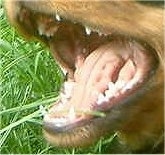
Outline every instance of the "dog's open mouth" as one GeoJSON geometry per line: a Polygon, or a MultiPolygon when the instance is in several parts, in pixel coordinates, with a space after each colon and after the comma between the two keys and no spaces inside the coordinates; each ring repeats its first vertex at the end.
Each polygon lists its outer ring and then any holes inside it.
{"type": "MultiPolygon", "coordinates": [[[[28,9],[22,5],[19,10],[20,14],[16,16],[18,24],[24,32],[36,37],[46,43],[46,45],[50,47],[51,51],[62,67],[66,69],[68,73],[67,81],[65,81],[60,93],[60,100],[52,106],[44,117],[44,129],[46,138],[53,143],[64,146],[77,146],[88,145],[104,134],[106,130],[110,130],[109,125],[110,123],[115,128],[113,122],[114,119],[111,119],[112,110],[119,105],[123,105],[126,104],[140,92],[144,89],[147,84],[154,73],[158,64],[156,52],[145,42],[139,39],[114,31],[105,34],[95,26],[90,27],[85,24],[69,18],[60,17],[57,13],[53,15],[48,15],[28,9]],[[70,144],[70,138],[74,138],[74,139],[70,144]],[[102,128],[102,125],[109,127],[107,128],[102,128]],[[91,133],[96,130],[95,134],[91,133]],[[78,141],[83,138],[83,141],[78,141]]],[[[115,117],[119,117],[120,113],[115,113],[115,117]]]]}
{"type": "Polygon", "coordinates": [[[153,67],[157,63],[152,51],[147,45],[144,46],[134,39],[122,36],[111,34],[103,34],[80,24],[63,19],[56,14],[55,18],[46,17],[46,21],[43,17],[38,19],[37,26],[37,32],[44,41],[46,40],[54,54],[62,65],[69,71],[69,77],[64,83],[63,87],[60,94],[61,98],[55,105],[50,108],[49,112],[45,115],[44,120],[45,130],[54,133],[60,133],[71,129],[86,123],[93,119],[104,116],[103,113],[105,114],[118,104],[122,104],[135,95],[138,90],[142,89],[146,82],[153,73],[153,67]]]}
{"type": "Polygon", "coordinates": [[[110,2],[98,1],[93,2],[87,1],[64,1],[48,0],[44,1],[6,0],[5,5],[9,20],[26,38],[31,37],[43,42],[49,47],[53,55],[63,69],[67,71],[66,80],[63,85],[60,92],[60,98],[48,111],[44,117],[44,135],[47,140],[55,145],[75,147],[80,146],[88,146],[96,141],[101,137],[116,131],[126,134],[131,147],[137,143],[141,148],[141,136],[148,143],[151,137],[157,135],[157,129],[161,128],[163,110],[159,116],[159,113],[163,99],[161,95],[163,91],[162,78],[163,71],[159,65],[163,62],[162,53],[162,13],[149,7],[144,7],[137,3],[133,2],[122,2],[114,1],[110,2]],[[157,120],[160,120],[157,128],[152,127],[157,125],[157,120]],[[150,16],[154,17],[152,21],[150,20],[150,16]],[[146,121],[149,117],[150,124],[146,121]],[[152,97],[153,92],[158,90],[152,97]],[[140,122],[143,117],[147,118],[140,122]],[[153,123],[151,123],[153,118],[155,118],[153,123]],[[135,140],[133,145],[130,143],[135,140]],[[151,100],[157,98],[154,102],[151,100]]]}

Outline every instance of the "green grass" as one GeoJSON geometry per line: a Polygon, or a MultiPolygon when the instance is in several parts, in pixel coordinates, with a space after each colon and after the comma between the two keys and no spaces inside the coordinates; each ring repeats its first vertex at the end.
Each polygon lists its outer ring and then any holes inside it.
{"type": "Polygon", "coordinates": [[[60,87],[63,81],[63,75],[61,71],[49,52],[44,46],[37,42],[33,41],[28,42],[18,35],[14,29],[9,25],[5,16],[4,10],[1,5],[0,10],[0,48],[1,66],[0,70],[1,94],[0,117],[1,121],[0,126],[1,127],[0,132],[0,145],[2,154],[41,154],[58,153],[68,154],[73,153],[105,153],[105,151],[111,144],[115,135],[105,140],[102,139],[96,144],[87,149],[62,149],[57,147],[53,147],[47,143],[44,139],[42,135],[42,119],[43,115],[42,113],[41,104],[45,109],[49,105],[56,101],[60,87]]]}

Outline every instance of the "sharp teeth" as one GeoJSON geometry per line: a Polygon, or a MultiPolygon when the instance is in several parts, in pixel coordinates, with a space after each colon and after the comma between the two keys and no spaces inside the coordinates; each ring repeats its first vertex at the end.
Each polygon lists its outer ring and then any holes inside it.
{"type": "Polygon", "coordinates": [[[115,87],[115,84],[113,82],[109,82],[108,84],[108,88],[111,89],[115,87]]]}
{"type": "Polygon", "coordinates": [[[114,83],[113,82],[109,82],[108,85],[109,90],[110,90],[115,93],[117,90],[114,83]]]}
{"type": "Polygon", "coordinates": [[[76,117],[76,115],[74,107],[72,106],[70,109],[68,114],[69,120],[74,120],[76,117]]]}
{"type": "Polygon", "coordinates": [[[89,35],[91,34],[91,30],[87,27],[85,27],[86,34],[89,35]]]}
{"type": "Polygon", "coordinates": [[[112,95],[113,96],[115,97],[119,95],[119,93],[117,92],[119,92],[114,83],[113,82],[109,82],[108,85],[109,90],[107,91],[110,91],[106,94],[109,94],[110,99],[112,95]]]}
{"type": "Polygon", "coordinates": [[[56,19],[57,21],[61,21],[61,19],[59,15],[57,13],[56,15],[56,19]]]}
{"type": "Polygon", "coordinates": [[[107,90],[106,89],[105,94],[106,96],[109,100],[114,97],[114,93],[111,92],[113,91],[107,90]]]}
{"type": "Polygon", "coordinates": [[[123,88],[126,84],[126,81],[122,80],[118,80],[115,84],[115,87],[119,90],[123,88]]]}
{"type": "Polygon", "coordinates": [[[131,80],[131,81],[127,83],[125,87],[121,90],[121,93],[123,93],[128,90],[132,89],[132,87],[137,83],[133,80],[131,80]]]}
{"type": "Polygon", "coordinates": [[[108,102],[109,99],[101,93],[100,93],[98,97],[97,104],[99,105],[105,102],[108,102]]]}

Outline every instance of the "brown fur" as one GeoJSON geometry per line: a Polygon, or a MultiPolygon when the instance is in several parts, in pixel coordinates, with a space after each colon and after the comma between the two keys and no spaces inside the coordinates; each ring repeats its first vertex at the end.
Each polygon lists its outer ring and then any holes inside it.
{"type": "MultiPolygon", "coordinates": [[[[124,114],[130,113],[130,117],[120,129],[119,135],[130,148],[134,150],[143,149],[148,146],[152,149],[162,137],[163,133],[163,116],[164,110],[163,106],[164,78],[164,66],[163,23],[163,9],[149,6],[142,5],[133,1],[101,1],[97,2],[91,1],[83,1],[79,2],[73,1],[56,1],[52,0],[42,1],[27,1],[19,3],[19,1],[6,0],[5,5],[7,14],[10,21],[17,29],[23,33],[26,38],[33,37],[38,39],[48,44],[47,40],[41,38],[35,34],[36,28],[43,23],[47,23],[48,29],[50,31],[55,31],[55,23],[48,25],[52,21],[47,16],[54,15],[57,11],[62,16],[74,22],[82,23],[94,29],[98,29],[105,34],[117,34],[135,38],[148,44],[151,48],[155,50],[159,58],[159,66],[154,76],[149,85],[149,91],[146,87],[146,93],[140,98],[135,100],[135,105],[130,108],[123,108],[126,112],[121,116],[125,118],[124,114]],[[35,14],[30,13],[26,10],[22,11],[21,8],[22,5],[29,10],[39,12],[35,14]],[[37,25],[33,25],[32,19],[37,21],[37,25]]],[[[59,62],[70,71],[72,71],[72,63],[63,60],[58,53],[52,53],[59,62]]],[[[66,53],[66,57],[73,57],[75,53],[66,53]]],[[[54,141],[58,144],[58,140],[54,140],[51,136],[48,135],[52,142],[54,141]]],[[[75,142],[81,141],[79,138],[75,142]]],[[[89,143],[87,141],[83,143],[89,143]]]]}

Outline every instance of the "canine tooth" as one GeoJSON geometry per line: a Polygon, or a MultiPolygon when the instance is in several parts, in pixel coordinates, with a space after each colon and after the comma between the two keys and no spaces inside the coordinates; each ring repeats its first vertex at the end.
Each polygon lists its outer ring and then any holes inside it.
{"type": "Polygon", "coordinates": [[[56,15],[56,19],[57,21],[61,21],[61,19],[59,15],[57,13],[56,15]]]}
{"type": "Polygon", "coordinates": [[[90,28],[86,27],[85,28],[86,34],[89,35],[91,34],[91,32],[90,28]]]}
{"type": "Polygon", "coordinates": [[[99,105],[103,103],[104,102],[108,102],[109,99],[102,94],[101,92],[98,97],[97,104],[99,105]]]}
{"type": "Polygon", "coordinates": [[[116,88],[114,83],[113,82],[109,82],[108,85],[109,90],[114,91],[112,92],[116,92],[117,89],[116,88]]]}
{"type": "Polygon", "coordinates": [[[76,115],[74,107],[72,106],[69,111],[68,118],[69,116],[69,120],[74,120],[76,117],[76,115]]]}

